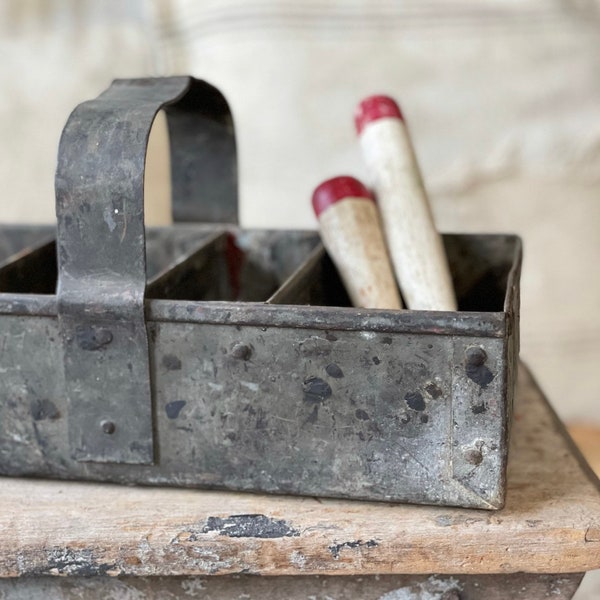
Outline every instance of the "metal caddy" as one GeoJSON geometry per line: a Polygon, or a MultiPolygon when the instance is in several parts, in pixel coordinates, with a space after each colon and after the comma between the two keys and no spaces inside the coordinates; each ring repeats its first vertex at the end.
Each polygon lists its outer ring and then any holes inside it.
{"type": "Polygon", "coordinates": [[[214,87],[189,77],[116,81],[96,99],[79,105],[70,116],[61,138],[56,179],[57,228],[4,226],[0,230],[0,474],[141,484],[239,490],[499,509],[503,506],[509,429],[518,359],[521,240],[511,235],[444,235],[444,239],[460,307],[458,312],[393,311],[353,309],[315,232],[242,230],[237,227],[236,156],[233,124],[227,102],[214,87]],[[144,222],[144,163],[149,132],[158,110],[164,110],[170,128],[174,227],[145,230],[144,222]]]}

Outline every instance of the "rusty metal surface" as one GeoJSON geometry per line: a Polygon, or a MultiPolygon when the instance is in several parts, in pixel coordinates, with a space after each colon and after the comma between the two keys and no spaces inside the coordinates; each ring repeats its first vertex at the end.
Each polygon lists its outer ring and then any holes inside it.
{"type": "MultiPolygon", "coordinates": [[[[57,179],[58,265],[52,243],[40,244],[48,231],[27,234],[19,247],[13,229],[0,229],[0,250],[6,248],[0,271],[0,473],[147,484],[191,486],[466,506],[493,509],[503,506],[508,433],[518,350],[518,294],[521,247],[515,236],[444,236],[460,307],[460,312],[370,311],[351,308],[340,280],[315,233],[305,232],[242,231],[230,225],[177,225],[171,228],[144,231],[141,186],[146,139],[155,111],[172,100],[182,104],[189,133],[192,108],[198,108],[200,131],[212,120],[229,137],[226,103],[214,88],[186,77],[161,80],[120,82],[86,108],[76,110],[63,134],[57,179]]],[[[208,180],[192,174],[181,188],[208,180]]],[[[235,148],[223,141],[230,162],[235,148]]]]}

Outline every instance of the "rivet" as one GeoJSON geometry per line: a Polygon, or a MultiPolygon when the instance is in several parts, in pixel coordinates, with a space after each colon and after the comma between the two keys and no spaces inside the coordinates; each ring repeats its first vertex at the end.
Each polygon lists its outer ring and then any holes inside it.
{"type": "Polygon", "coordinates": [[[104,434],[111,435],[115,432],[116,428],[115,423],[111,421],[105,420],[103,420],[100,424],[101,428],[104,434]]]}
{"type": "Polygon", "coordinates": [[[249,359],[252,353],[252,350],[250,346],[246,344],[238,342],[234,344],[231,350],[231,356],[237,359],[240,359],[245,361],[249,359]]]}
{"type": "Polygon", "coordinates": [[[464,457],[467,463],[472,465],[477,466],[481,464],[483,460],[483,456],[480,450],[476,449],[469,449],[464,453],[464,457]]]}
{"type": "Polygon", "coordinates": [[[474,366],[480,366],[484,364],[487,359],[487,355],[485,351],[482,347],[476,346],[471,346],[466,349],[465,354],[467,364],[474,366]]]}

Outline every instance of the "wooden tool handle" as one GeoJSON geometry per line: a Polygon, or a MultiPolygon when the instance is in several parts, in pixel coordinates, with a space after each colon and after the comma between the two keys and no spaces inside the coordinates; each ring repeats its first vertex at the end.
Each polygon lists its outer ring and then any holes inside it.
{"type": "Polygon", "coordinates": [[[378,210],[373,198],[364,185],[352,177],[343,176],[328,180],[319,185],[314,192],[312,200],[316,216],[319,220],[322,240],[339,273],[354,306],[367,308],[400,309],[402,305],[381,228],[378,210]]]}
{"type": "Polygon", "coordinates": [[[373,185],[381,214],[383,227],[397,279],[409,309],[456,311],[457,304],[443,244],[435,225],[409,135],[401,111],[393,99],[383,96],[372,96],[359,104],[355,117],[356,125],[362,150],[373,185]]]}

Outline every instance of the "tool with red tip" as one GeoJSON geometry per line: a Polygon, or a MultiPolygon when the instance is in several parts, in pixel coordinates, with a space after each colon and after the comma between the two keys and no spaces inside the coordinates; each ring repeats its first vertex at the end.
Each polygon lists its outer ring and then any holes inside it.
{"type": "Polygon", "coordinates": [[[323,243],[338,271],[354,306],[367,308],[400,309],[402,305],[380,224],[379,214],[373,197],[362,183],[350,176],[340,176],[321,183],[314,191],[312,201],[315,213],[319,221],[323,243]]]}
{"type": "Polygon", "coordinates": [[[355,121],[363,154],[372,182],[381,215],[383,228],[399,285],[409,309],[456,311],[457,307],[452,281],[441,237],[436,229],[408,131],[399,107],[393,99],[385,96],[372,96],[362,101],[357,108],[355,121]]]}

